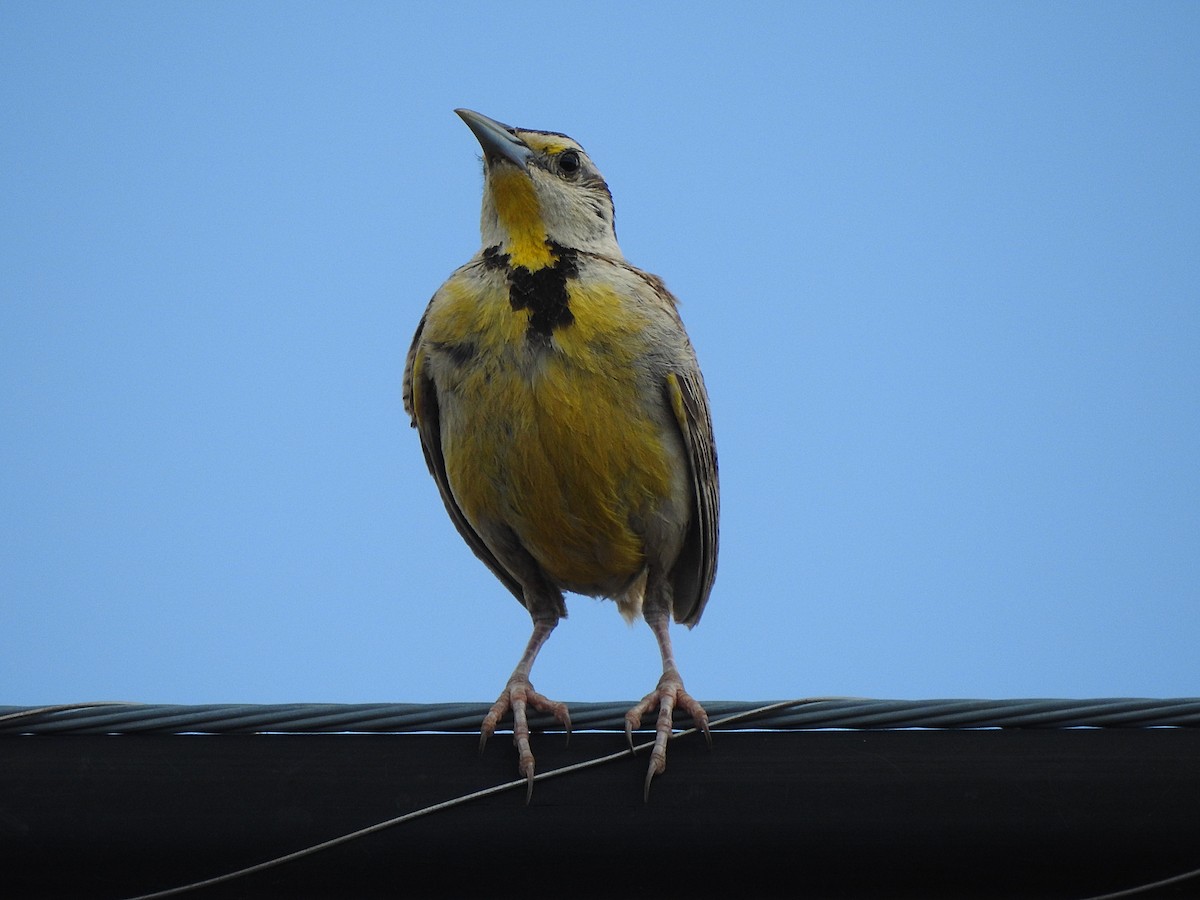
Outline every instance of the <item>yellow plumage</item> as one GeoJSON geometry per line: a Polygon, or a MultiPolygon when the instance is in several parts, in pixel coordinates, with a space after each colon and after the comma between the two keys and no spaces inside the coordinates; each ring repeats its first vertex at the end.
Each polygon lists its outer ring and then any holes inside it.
{"type": "Polygon", "coordinates": [[[672,708],[679,703],[706,729],[704,709],[683,690],[666,628],[671,615],[690,626],[699,619],[715,576],[718,508],[715,453],[703,380],[673,300],[658,279],[626,264],[614,237],[611,194],[578,144],[560,134],[515,130],[473,112],[459,111],[486,151],[481,251],[433,296],[414,338],[405,372],[405,401],[449,513],[468,544],[527,608],[534,621],[534,637],[483,727],[484,740],[511,707],[522,770],[532,780],[526,704],[552,712],[569,726],[568,710],[534,692],[527,677],[538,651],[565,611],[562,590],[613,598],[627,618],[641,611],[657,636],[663,656],[663,679],[626,717],[631,730],[645,711],[659,707],[658,738],[646,782],[663,769],[672,708]]]}
{"type": "Polygon", "coordinates": [[[499,218],[509,237],[508,245],[512,266],[523,266],[533,271],[551,265],[554,259],[552,251],[546,246],[546,234],[533,184],[521,173],[515,170],[501,171],[496,174],[492,181],[492,189],[499,218]]]}
{"type": "MultiPolygon", "coordinates": [[[[672,493],[672,471],[680,457],[680,447],[668,447],[660,425],[641,409],[638,380],[628,357],[630,348],[619,340],[599,347],[593,334],[636,333],[629,322],[617,327],[616,299],[610,290],[575,290],[570,294],[577,327],[556,342],[557,352],[522,366],[502,347],[479,347],[480,363],[446,384],[472,398],[477,409],[470,428],[443,430],[442,445],[450,485],[468,520],[478,529],[487,520],[507,522],[537,562],[555,582],[584,593],[617,594],[638,575],[647,562],[641,540],[630,524],[648,512],[656,499],[672,493]]],[[[510,320],[519,321],[504,296],[481,305],[499,308],[510,320]]],[[[429,338],[436,341],[441,318],[434,316],[427,323],[429,338]]],[[[510,332],[511,322],[496,328],[495,335],[510,332]]]]}

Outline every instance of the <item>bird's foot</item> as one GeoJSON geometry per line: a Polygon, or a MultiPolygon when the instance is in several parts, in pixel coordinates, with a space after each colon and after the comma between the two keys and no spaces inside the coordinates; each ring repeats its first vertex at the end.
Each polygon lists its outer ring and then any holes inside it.
{"type": "Polygon", "coordinates": [[[513,742],[517,749],[519,760],[519,771],[527,780],[526,804],[530,799],[532,794],[535,764],[529,741],[530,732],[527,717],[527,709],[531,706],[536,710],[553,715],[564,727],[569,741],[571,724],[567,704],[554,701],[535,691],[527,678],[514,675],[484,718],[481,728],[480,753],[504,716],[511,709],[513,716],[513,742]]]}
{"type": "Polygon", "coordinates": [[[625,714],[626,734],[631,752],[633,748],[632,732],[640,727],[642,716],[646,713],[658,709],[655,741],[651,753],[644,789],[644,800],[648,800],[651,784],[655,776],[664,773],[666,766],[666,747],[673,728],[673,710],[678,706],[691,715],[695,727],[702,731],[711,748],[711,738],[707,714],[702,705],[684,690],[681,677],[677,671],[671,669],[663,673],[655,689],[625,714]]]}

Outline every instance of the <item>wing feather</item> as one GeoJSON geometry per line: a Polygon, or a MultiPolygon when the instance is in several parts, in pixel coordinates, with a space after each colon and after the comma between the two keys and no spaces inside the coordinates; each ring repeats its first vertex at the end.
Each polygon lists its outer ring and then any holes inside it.
{"type": "Polygon", "coordinates": [[[689,464],[693,497],[693,513],[689,522],[680,556],[671,574],[674,592],[674,618],[690,627],[699,621],[715,580],[718,550],[719,490],[717,458],[708,398],[698,366],[668,375],[666,383],[667,398],[679,426],[689,464]]]}
{"type": "Polygon", "coordinates": [[[423,315],[406,359],[403,394],[405,408],[411,416],[413,427],[417,429],[426,463],[454,525],[474,553],[516,597],[524,606],[525,602],[523,586],[500,562],[471,525],[455,499],[450,487],[441,442],[440,410],[435,384],[425,371],[426,355],[420,344],[426,320],[423,315]]]}

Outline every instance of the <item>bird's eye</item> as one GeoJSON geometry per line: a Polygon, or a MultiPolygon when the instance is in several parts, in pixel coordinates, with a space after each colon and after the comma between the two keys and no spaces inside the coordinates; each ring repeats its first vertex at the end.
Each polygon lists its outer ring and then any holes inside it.
{"type": "Polygon", "coordinates": [[[561,172],[566,175],[574,175],[581,169],[581,161],[578,152],[571,150],[567,150],[560,154],[558,160],[559,167],[561,172]]]}

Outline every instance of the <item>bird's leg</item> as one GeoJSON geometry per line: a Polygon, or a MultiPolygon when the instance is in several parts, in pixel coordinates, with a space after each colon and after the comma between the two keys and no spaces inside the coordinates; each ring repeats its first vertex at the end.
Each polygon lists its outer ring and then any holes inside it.
{"type": "Polygon", "coordinates": [[[535,761],[530,746],[527,707],[531,706],[540,711],[551,714],[564,725],[569,740],[571,723],[567,706],[563,703],[552,701],[534,690],[528,676],[538,653],[557,624],[558,616],[551,618],[535,618],[533,632],[522,656],[499,697],[483,720],[481,729],[480,752],[506,713],[511,709],[513,714],[513,741],[519,755],[519,772],[527,778],[526,803],[531,798],[535,769],[535,761]]]}
{"type": "Polygon", "coordinates": [[[674,708],[679,706],[691,715],[694,725],[702,731],[711,747],[711,739],[707,714],[701,705],[684,690],[681,676],[676,666],[669,634],[669,613],[664,608],[645,608],[644,616],[654,633],[659,645],[663,666],[663,673],[654,691],[648,694],[626,714],[626,733],[631,751],[633,747],[632,732],[640,727],[643,714],[658,708],[655,743],[652,749],[644,789],[644,799],[648,799],[652,779],[666,770],[666,747],[672,731],[674,708]]]}

